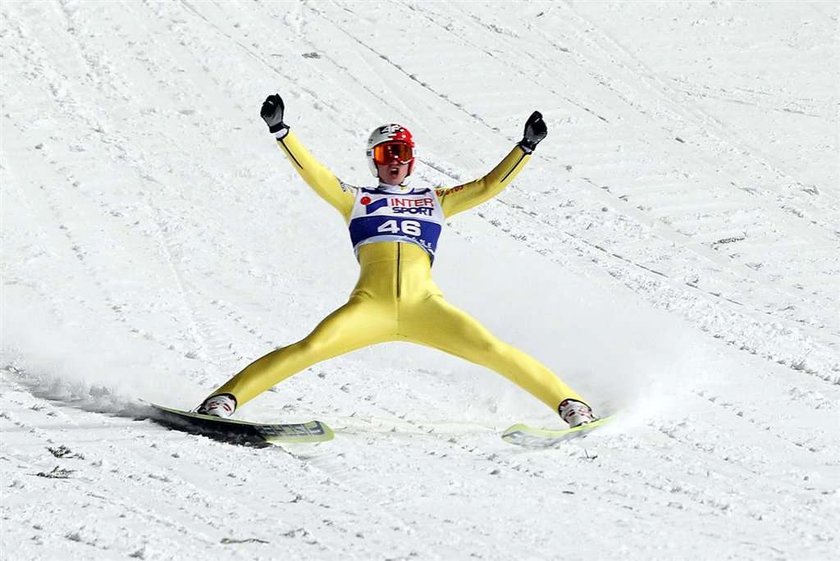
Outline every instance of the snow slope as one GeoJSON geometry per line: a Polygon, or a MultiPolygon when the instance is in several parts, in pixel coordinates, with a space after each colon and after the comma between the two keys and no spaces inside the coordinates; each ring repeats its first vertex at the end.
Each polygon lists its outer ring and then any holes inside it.
{"type": "Polygon", "coordinates": [[[94,1],[38,0],[0,3],[2,242],[2,347],[0,389],[0,553],[9,559],[558,559],[836,559],[840,521],[840,175],[838,167],[838,4],[826,2],[527,3],[94,1]],[[337,428],[333,442],[256,450],[165,430],[143,419],[142,399],[186,408],[264,352],[298,339],[346,298],[358,272],[341,219],[304,185],[277,149],[257,113],[263,98],[276,91],[287,101],[287,120],[314,153],[350,184],[370,181],[362,147],[369,130],[383,122],[398,121],[412,129],[421,149],[416,184],[452,185],[483,174],[519,139],[525,118],[536,108],[545,113],[550,133],[525,171],[500,197],[450,222],[435,265],[436,278],[451,302],[470,311],[496,333],[548,363],[601,411],[622,410],[621,420],[594,437],[543,452],[511,447],[497,437],[513,421],[559,426],[552,412],[499,376],[424,348],[397,344],[371,348],[318,365],[257,398],[239,413],[248,419],[322,419],[337,428]]]}

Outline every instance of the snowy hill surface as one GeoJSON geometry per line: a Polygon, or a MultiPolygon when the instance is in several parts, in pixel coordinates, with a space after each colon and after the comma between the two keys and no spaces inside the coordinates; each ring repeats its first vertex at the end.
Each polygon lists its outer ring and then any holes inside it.
{"type": "Polygon", "coordinates": [[[0,557],[7,559],[354,559],[829,560],[840,550],[840,177],[838,169],[838,3],[829,2],[485,2],[276,2],[7,0],[0,4],[2,123],[2,349],[0,383],[0,557]],[[452,220],[442,240],[434,274],[447,296],[502,337],[550,365],[602,412],[621,410],[619,421],[588,439],[543,452],[510,446],[498,434],[514,421],[559,427],[561,421],[539,402],[492,372],[424,348],[397,344],[369,348],[316,366],[248,403],[238,414],[252,420],[325,420],[337,429],[333,442],[256,450],[173,432],[145,420],[141,399],[189,409],[252,359],[300,338],[347,298],[358,271],[342,219],[303,184],[266,131],[258,110],[265,96],[276,91],[287,100],[287,121],[316,156],[350,184],[370,182],[362,147],[371,128],[395,120],[414,131],[421,157],[413,184],[452,185],[483,175],[520,139],[524,120],[535,108],[544,112],[550,132],[523,173],[500,197],[452,220]]]}

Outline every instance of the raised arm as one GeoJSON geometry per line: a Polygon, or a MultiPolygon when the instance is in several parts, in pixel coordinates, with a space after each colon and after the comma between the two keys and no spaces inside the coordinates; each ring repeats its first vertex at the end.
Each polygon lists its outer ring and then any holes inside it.
{"type": "Polygon", "coordinates": [[[447,218],[476,206],[494,197],[508,186],[518,174],[529,160],[531,154],[537,145],[547,134],[547,128],[541,114],[535,111],[526,122],[523,139],[513,148],[509,154],[486,175],[481,178],[455,187],[439,189],[437,193],[442,205],[444,213],[447,218]]]}
{"type": "Polygon", "coordinates": [[[277,94],[268,96],[263,105],[261,111],[261,115],[268,125],[270,132],[274,134],[278,145],[304,180],[317,194],[340,212],[347,222],[349,220],[354,200],[354,193],[347,189],[336,176],[310,153],[290,130],[289,126],[283,122],[284,108],[283,99],[277,94]]]}

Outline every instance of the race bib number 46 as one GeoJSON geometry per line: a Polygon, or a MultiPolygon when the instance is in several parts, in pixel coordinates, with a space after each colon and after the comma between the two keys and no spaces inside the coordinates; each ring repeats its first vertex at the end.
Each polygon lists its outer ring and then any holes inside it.
{"type": "Polygon", "coordinates": [[[422,227],[420,222],[411,220],[388,220],[377,228],[377,232],[382,233],[388,233],[395,234],[402,233],[409,236],[416,236],[418,237],[422,235],[422,227]]]}
{"type": "Polygon", "coordinates": [[[388,241],[397,241],[413,243],[422,247],[433,257],[444,220],[442,209],[433,191],[426,189],[399,194],[363,189],[357,196],[354,206],[349,227],[353,245],[356,250],[363,244],[388,241]]]}

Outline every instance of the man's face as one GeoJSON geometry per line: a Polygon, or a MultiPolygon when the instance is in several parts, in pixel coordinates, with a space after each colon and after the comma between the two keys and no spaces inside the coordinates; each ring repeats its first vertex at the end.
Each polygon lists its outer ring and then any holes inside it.
{"type": "Polygon", "coordinates": [[[377,164],[378,176],[383,183],[394,186],[399,185],[404,181],[408,174],[410,163],[400,163],[395,161],[395,162],[388,164],[377,164]]]}

